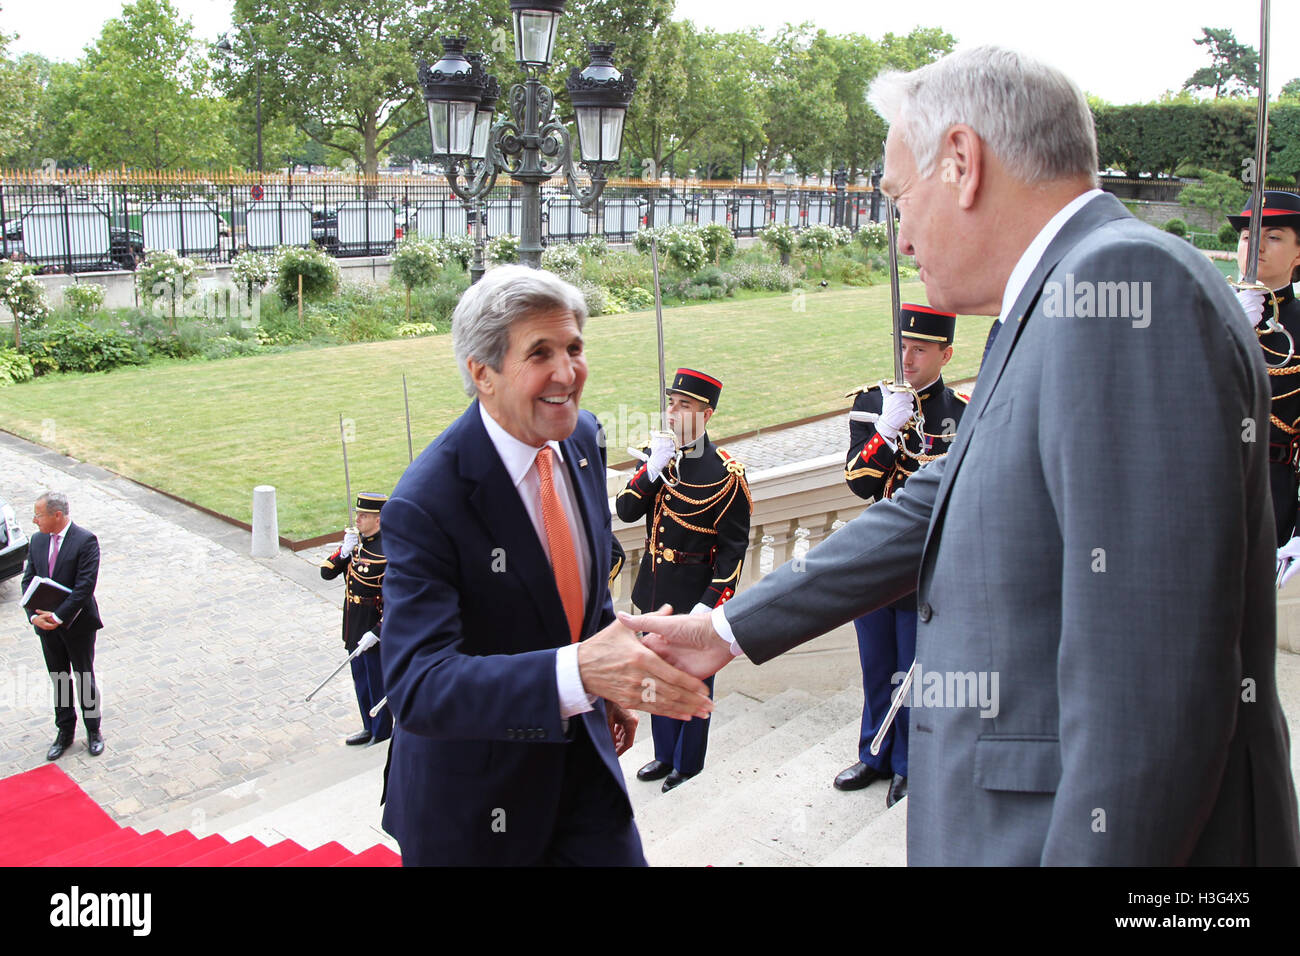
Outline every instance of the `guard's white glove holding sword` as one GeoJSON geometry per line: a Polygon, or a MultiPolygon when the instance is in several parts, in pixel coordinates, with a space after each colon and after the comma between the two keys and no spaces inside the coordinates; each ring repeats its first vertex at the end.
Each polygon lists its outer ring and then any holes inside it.
{"type": "Polygon", "coordinates": [[[356,531],[349,529],[345,531],[343,540],[340,546],[340,557],[347,557],[351,555],[359,542],[359,536],[356,531]]]}
{"type": "Polygon", "coordinates": [[[1234,292],[1252,328],[1258,326],[1263,317],[1265,294],[1262,289],[1239,289],[1234,292]]]}
{"type": "Polygon", "coordinates": [[[876,423],[876,432],[893,447],[900,432],[912,416],[914,405],[912,393],[907,391],[894,391],[886,389],[882,404],[882,410],[876,423]]]}
{"type": "Polygon", "coordinates": [[[672,436],[665,434],[656,434],[652,436],[649,458],[647,460],[647,471],[649,478],[653,481],[657,480],[674,456],[676,452],[676,447],[672,436]]]}
{"type": "Polygon", "coordinates": [[[1285,585],[1288,580],[1300,570],[1300,536],[1294,536],[1277,550],[1278,576],[1277,585],[1279,589],[1285,585]]]}

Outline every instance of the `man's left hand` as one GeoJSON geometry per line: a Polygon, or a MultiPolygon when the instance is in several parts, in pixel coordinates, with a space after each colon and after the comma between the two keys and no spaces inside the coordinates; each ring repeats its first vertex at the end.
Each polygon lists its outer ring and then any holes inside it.
{"type": "Polygon", "coordinates": [[[1300,536],[1294,536],[1277,550],[1278,574],[1277,587],[1281,589],[1300,569],[1300,536]]]}
{"type": "Polygon", "coordinates": [[[606,700],[607,721],[616,752],[616,756],[620,756],[633,746],[635,734],[640,719],[614,702],[606,700]]]}

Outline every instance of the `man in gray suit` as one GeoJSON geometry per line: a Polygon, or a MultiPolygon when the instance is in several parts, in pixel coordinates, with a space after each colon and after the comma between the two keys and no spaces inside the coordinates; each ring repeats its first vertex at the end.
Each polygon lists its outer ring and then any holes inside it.
{"type": "Polygon", "coordinates": [[[961,51],[909,74],[884,75],[873,85],[871,102],[890,122],[882,188],[900,208],[899,250],[915,257],[932,307],[957,313],[998,315],[1001,324],[950,455],[919,470],[893,499],[876,504],[806,555],[801,566],[786,565],[708,616],[624,618],[668,661],[703,677],[742,652],[757,664],[916,589],[919,621],[912,706],[908,855],[915,864],[1296,864],[1300,855],[1288,733],[1275,690],[1274,548],[1266,452],[1269,388],[1257,344],[1222,276],[1191,246],[1134,220],[1119,202],[1095,189],[1097,161],[1092,117],[1081,91],[1061,73],[1016,53],[989,47],[961,51]]]}

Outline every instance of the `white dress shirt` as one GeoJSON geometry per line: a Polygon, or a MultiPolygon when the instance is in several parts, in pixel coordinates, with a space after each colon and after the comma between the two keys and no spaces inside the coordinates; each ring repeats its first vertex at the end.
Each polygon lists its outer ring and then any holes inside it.
{"type": "MultiPolygon", "coordinates": [[[[531,521],[544,553],[550,561],[550,552],[540,500],[540,477],[534,465],[539,448],[528,445],[508,433],[480,403],[480,412],[485,429],[511,480],[531,521]]],[[[585,608],[589,596],[592,559],[590,544],[581,520],[580,504],[570,483],[559,442],[551,440],[548,444],[561,466],[552,468],[553,485],[565,508],[568,526],[575,548],[585,608]]],[[[562,717],[568,718],[593,709],[595,697],[586,693],[581,681],[577,660],[577,643],[558,648],[556,659],[556,679],[562,717]]]]}
{"type": "MultiPolygon", "coordinates": [[[[1041,260],[1051,242],[1070,219],[1095,197],[1103,194],[1102,190],[1095,188],[1084,192],[1062,207],[1043,227],[1027,247],[1009,276],[1004,292],[998,322],[1004,322],[1032,273],[1041,260]]],[[[717,634],[730,643],[733,656],[739,656],[744,653],[737,641],[725,616],[725,604],[711,610],[711,624],[717,634]]]]}

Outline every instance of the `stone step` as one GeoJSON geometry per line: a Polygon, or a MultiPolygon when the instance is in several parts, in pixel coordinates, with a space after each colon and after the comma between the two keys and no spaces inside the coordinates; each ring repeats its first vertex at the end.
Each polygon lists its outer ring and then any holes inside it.
{"type": "Polygon", "coordinates": [[[638,815],[638,824],[652,864],[659,863],[653,848],[674,833],[721,808],[726,813],[743,818],[747,815],[735,803],[736,788],[771,779],[774,769],[854,720],[860,719],[860,695],[848,689],[823,702],[801,707],[796,704],[809,696],[793,689],[772,700],[790,695],[794,712],[770,717],[740,748],[719,753],[702,774],[649,804],[638,815]]]}
{"type": "MultiPolygon", "coordinates": [[[[189,829],[201,835],[233,827],[309,797],[321,790],[360,775],[381,777],[387,751],[387,744],[358,748],[346,747],[336,742],[332,742],[292,762],[275,765],[263,775],[195,801],[182,800],[140,819],[141,824],[160,828],[170,832],[180,829],[189,829]]],[[[327,804],[322,803],[321,808],[332,817],[327,804]]]]}
{"type": "MultiPolygon", "coordinates": [[[[855,714],[849,722],[760,778],[733,790],[727,797],[727,803],[685,823],[671,835],[655,843],[651,852],[659,865],[695,866],[710,865],[753,865],[755,854],[762,861],[771,861],[771,851],[783,856],[783,865],[814,865],[858,832],[871,820],[884,813],[888,784],[881,780],[860,791],[846,793],[833,789],[834,776],[852,762],[856,754],[860,726],[855,714]]],[[[858,706],[850,695],[849,706],[858,706]]]]}
{"type": "MultiPolygon", "coordinates": [[[[755,707],[735,716],[717,727],[716,734],[711,728],[704,772],[668,794],[662,794],[662,782],[644,782],[636,780],[635,771],[644,761],[634,763],[628,760],[630,753],[624,756],[622,764],[629,794],[639,826],[667,796],[677,797],[690,790],[710,789],[715,783],[740,776],[729,772],[737,754],[748,750],[756,740],[765,736],[803,711],[817,704],[819,700],[801,689],[791,688],[777,694],[755,707]]],[[[641,834],[645,843],[644,828],[641,834]]]]}
{"type": "Polygon", "coordinates": [[[382,791],[383,753],[378,761],[368,760],[370,767],[334,784],[316,789],[310,794],[242,822],[213,821],[212,828],[231,843],[249,836],[268,844],[288,838],[311,849],[334,840],[356,854],[381,843],[399,853],[397,842],[382,830],[382,808],[379,802],[382,791]]]}
{"type": "MultiPolygon", "coordinates": [[[[660,792],[660,787],[636,780],[636,771],[654,758],[654,749],[650,716],[642,712],[635,745],[620,758],[620,764],[632,803],[635,811],[660,792]]],[[[709,754],[720,745],[725,749],[732,746],[731,741],[741,739],[745,733],[752,733],[752,729],[725,729],[742,716],[753,713],[763,706],[764,702],[740,693],[732,693],[718,701],[712,717],[713,725],[710,729],[709,754]]]]}
{"type": "Polygon", "coordinates": [[[874,817],[855,834],[817,862],[818,866],[907,866],[906,840],[908,799],[904,798],[892,808],[874,817]]]}

